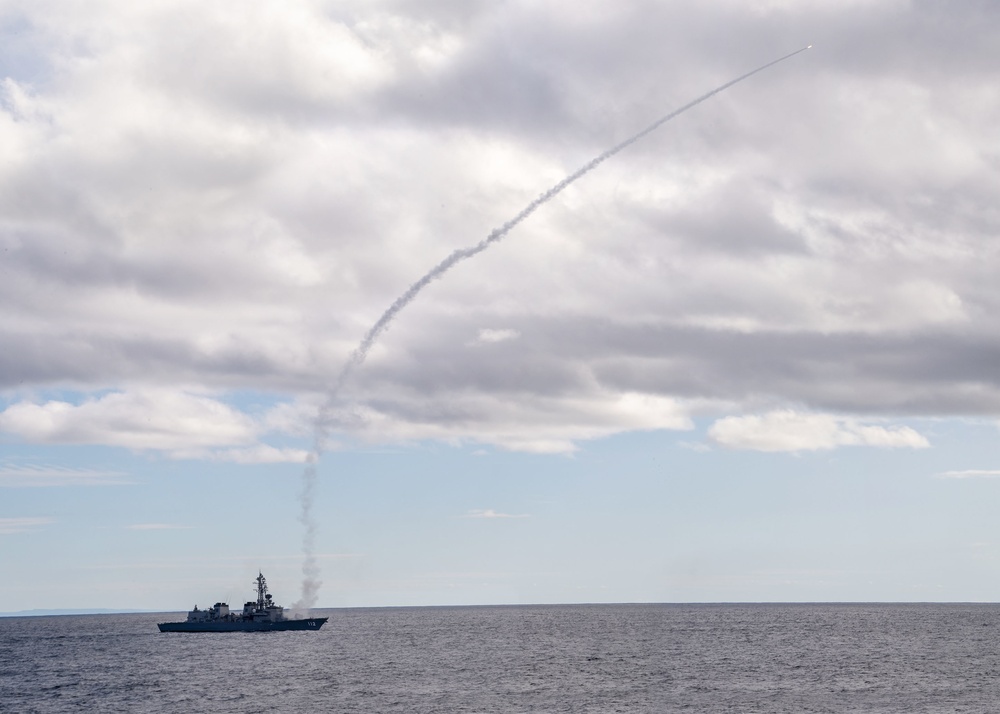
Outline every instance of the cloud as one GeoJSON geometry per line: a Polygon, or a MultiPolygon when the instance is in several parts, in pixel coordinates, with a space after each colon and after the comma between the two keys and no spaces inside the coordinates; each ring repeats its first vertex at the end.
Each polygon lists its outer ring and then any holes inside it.
{"type": "Polygon", "coordinates": [[[279,463],[305,463],[309,455],[308,451],[304,449],[288,448],[278,448],[264,444],[244,449],[227,449],[213,452],[208,455],[208,459],[220,461],[229,461],[237,463],[250,464],[279,463]]]}
{"type": "Polygon", "coordinates": [[[0,395],[73,389],[83,402],[15,400],[0,415],[0,430],[25,443],[102,443],[185,458],[297,462],[297,449],[267,443],[271,433],[301,437],[301,413],[279,427],[238,404],[238,394],[258,389],[295,403],[318,404],[366,328],[416,277],[454,249],[475,243],[577,167],[667,111],[768,59],[813,41],[815,48],[711,100],[605,164],[519,226],[509,239],[436,282],[392,324],[348,389],[340,429],[365,439],[471,441],[530,451],[567,452],[586,440],[635,429],[688,429],[687,413],[749,413],[763,403],[858,417],[814,432],[804,443],[920,441],[879,421],[900,416],[1000,415],[1000,289],[995,278],[999,163],[991,150],[1000,113],[995,85],[998,10],[986,2],[943,8],[937,3],[616,3],[492,5],[436,2],[217,2],[209,10],[188,0],[154,4],[104,0],[82,6],[48,1],[12,4],[0,26],[0,305],[0,395]],[[670,405],[664,409],[622,406],[631,399],[670,405]]]}
{"type": "MultiPolygon", "coordinates": [[[[275,447],[257,442],[271,421],[267,415],[259,419],[211,397],[166,388],[141,388],[122,392],[114,392],[86,400],[79,404],[55,400],[39,404],[24,401],[13,404],[0,413],[0,430],[13,434],[31,443],[48,444],[94,444],[165,452],[174,458],[202,458],[243,463],[303,462],[306,452],[301,449],[275,447]]],[[[89,474],[81,472],[64,476],[85,480],[89,474]]],[[[291,423],[286,416],[277,419],[278,423],[291,423]]],[[[278,411],[287,412],[287,405],[282,405],[278,411]]]]}
{"type": "Polygon", "coordinates": [[[481,509],[469,510],[462,518],[489,519],[500,519],[523,518],[529,517],[528,514],[513,515],[497,512],[491,509],[479,510],[481,509]]]}
{"type": "Polygon", "coordinates": [[[494,343],[501,342],[518,338],[520,334],[517,330],[511,329],[499,329],[481,328],[478,334],[478,341],[484,343],[494,343]]]}
{"type": "Polygon", "coordinates": [[[593,395],[577,399],[558,399],[545,395],[522,394],[514,401],[498,397],[488,397],[480,393],[442,392],[431,397],[398,391],[373,398],[371,407],[332,415],[333,425],[347,424],[360,438],[376,442],[408,442],[428,439],[454,443],[466,442],[492,445],[509,450],[537,453],[571,453],[577,450],[579,442],[608,436],[630,430],[692,429],[686,406],[674,400],[633,393],[593,395]]]}
{"type": "Polygon", "coordinates": [[[104,444],[136,449],[170,450],[196,444],[210,446],[248,443],[254,439],[254,425],[247,416],[212,398],[163,389],[111,393],[76,405],[62,401],[51,401],[41,404],[21,402],[8,407],[0,416],[0,430],[14,433],[33,443],[104,444]]]}
{"type": "Polygon", "coordinates": [[[65,486],[98,486],[121,485],[135,483],[129,475],[121,472],[84,469],[47,465],[8,465],[0,465],[0,487],[42,487],[65,486]]]}
{"type": "Polygon", "coordinates": [[[55,521],[49,518],[25,517],[0,517],[0,535],[6,535],[30,532],[55,521]]]}
{"type": "Polygon", "coordinates": [[[777,410],[760,415],[734,416],[719,419],[709,428],[708,437],[716,443],[729,448],[770,452],[824,450],[845,446],[869,446],[895,448],[925,448],[929,446],[927,439],[909,427],[887,427],[861,423],[854,420],[826,414],[802,413],[789,410],[777,410]]]}
{"type": "Polygon", "coordinates": [[[939,477],[957,479],[980,478],[993,478],[1000,477],[1000,470],[977,470],[960,470],[946,471],[938,474],[939,477]]]}

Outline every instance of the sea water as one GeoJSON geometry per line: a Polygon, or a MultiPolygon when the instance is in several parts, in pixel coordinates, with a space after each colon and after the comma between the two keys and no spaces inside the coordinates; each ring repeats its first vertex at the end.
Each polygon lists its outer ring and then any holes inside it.
{"type": "Polygon", "coordinates": [[[118,615],[0,618],[0,711],[19,714],[64,712],[249,713],[260,712],[394,712],[450,714],[484,712],[907,712],[1000,712],[1000,605],[970,604],[752,605],[605,605],[346,609],[314,611],[331,619],[319,632],[195,634],[159,633],[155,623],[178,615],[118,615]]]}

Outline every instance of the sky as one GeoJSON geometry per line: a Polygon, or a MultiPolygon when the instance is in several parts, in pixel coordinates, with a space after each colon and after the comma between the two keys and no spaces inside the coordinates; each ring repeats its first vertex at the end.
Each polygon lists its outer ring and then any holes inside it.
{"type": "Polygon", "coordinates": [[[579,602],[992,601],[1000,597],[1000,282],[1000,134],[1000,7],[991,2],[772,0],[657,1],[291,0],[253,2],[0,0],[0,612],[54,607],[175,610],[249,597],[259,568],[279,603],[299,601],[307,554],[316,560],[321,607],[579,602]],[[693,107],[580,178],[488,248],[432,281],[395,317],[338,390],[338,378],[369,329],[408,288],[454,251],[475,246],[563,178],[652,122],[731,79],[812,43],[813,47],[693,107]],[[311,489],[305,466],[321,446],[311,489]]]}

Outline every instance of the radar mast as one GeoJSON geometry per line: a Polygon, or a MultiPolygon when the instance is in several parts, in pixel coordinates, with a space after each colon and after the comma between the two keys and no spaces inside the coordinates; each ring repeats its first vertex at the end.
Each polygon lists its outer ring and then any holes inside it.
{"type": "Polygon", "coordinates": [[[258,610],[263,610],[271,603],[267,602],[271,599],[267,589],[266,579],[260,570],[258,576],[255,580],[257,588],[257,606],[258,610]]]}

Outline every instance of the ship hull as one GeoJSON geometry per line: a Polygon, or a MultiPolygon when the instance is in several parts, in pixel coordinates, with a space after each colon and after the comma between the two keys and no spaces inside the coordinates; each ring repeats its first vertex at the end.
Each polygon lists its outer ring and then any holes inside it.
{"type": "Polygon", "coordinates": [[[276,621],[261,621],[195,622],[158,623],[159,632],[184,632],[188,633],[219,632],[258,632],[318,630],[328,621],[327,617],[317,618],[295,619],[276,621]]]}

